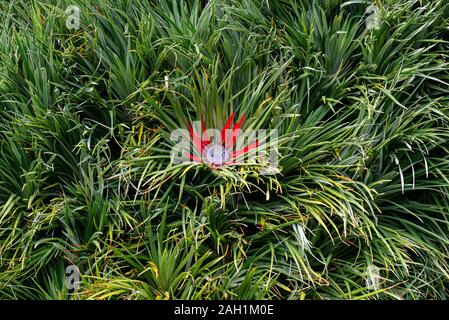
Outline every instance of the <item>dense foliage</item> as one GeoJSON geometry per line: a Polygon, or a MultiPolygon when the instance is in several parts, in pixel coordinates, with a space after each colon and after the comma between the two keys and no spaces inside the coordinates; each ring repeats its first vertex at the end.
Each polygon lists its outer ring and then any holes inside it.
{"type": "Polygon", "coordinates": [[[369,28],[371,2],[327,0],[214,0],[210,1],[88,0],[13,0],[0,2],[0,299],[447,299],[449,295],[449,142],[449,5],[448,1],[376,0],[380,24],[369,28]],[[244,127],[275,129],[279,132],[279,172],[264,176],[256,166],[239,165],[213,169],[203,164],[173,164],[170,160],[170,132],[204,116],[210,126],[220,126],[233,113],[246,116],[244,127]],[[66,286],[66,267],[74,264],[81,272],[80,287],[74,291],[66,286]],[[66,7],[76,4],[80,12],[80,28],[68,28],[66,7]]]}

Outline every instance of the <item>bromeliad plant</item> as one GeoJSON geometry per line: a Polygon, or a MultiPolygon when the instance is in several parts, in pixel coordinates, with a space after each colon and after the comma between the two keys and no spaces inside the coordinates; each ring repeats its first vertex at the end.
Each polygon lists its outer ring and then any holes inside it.
{"type": "Polygon", "coordinates": [[[203,117],[201,123],[199,133],[190,123],[189,128],[189,137],[190,142],[186,145],[182,145],[182,149],[188,149],[184,153],[189,159],[195,162],[208,164],[213,168],[244,163],[242,160],[248,160],[249,152],[259,146],[259,141],[256,139],[248,145],[245,145],[244,134],[241,129],[245,115],[242,115],[239,121],[233,124],[235,113],[232,113],[221,130],[211,129],[207,128],[203,117]],[[193,146],[193,153],[190,153],[190,146],[193,146]],[[243,146],[237,150],[234,148],[237,146],[243,146]]]}
{"type": "MultiPolygon", "coordinates": [[[[237,69],[227,73],[220,86],[212,80],[205,90],[215,90],[215,94],[198,92],[197,83],[216,79],[223,71],[221,65],[213,63],[208,70],[193,75],[189,78],[181,74],[177,75],[187,80],[180,82],[172,75],[170,82],[160,86],[142,86],[133,96],[141,95],[144,101],[135,106],[140,122],[150,118],[157,121],[159,128],[156,134],[157,140],[147,147],[145,157],[131,158],[135,151],[129,150],[121,161],[121,166],[129,169],[133,177],[124,179],[125,184],[134,179],[139,180],[138,184],[126,185],[139,193],[143,194],[167,187],[167,182],[180,179],[181,183],[180,193],[195,184],[191,179],[203,179],[204,185],[220,194],[223,200],[224,195],[231,190],[252,189],[261,190],[256,180],[266,181],[266,185],[263,189],[264,197],[268,197],[271,191],[278,192],[280,187],[278,183],[280,148],[297,133],[290,129],[280,131],[280,127],[288,124],[277,114],[290,89],[286,87],[278,89],[279,93],[274,99],[266,94],[269,87],[286,69],[291,61],[286,60],[266,67],[265,71],[253,78],[248,78],[246,83],[241,83],[240,93],[236,95],[227,89],[235,84],[235,79],[242,71],[237,69]],[[223,100],[217,98],[217,94],[223,95],[223,100]],[[266,89],[260,90],[261,81],[266,89]],[[208,95],[215,98],[203,100],[208,95]],[[155,116],[148,117],[149,112],[155,116]]],[[[118,176],[124,178],[126,174],[118,176]]]]}

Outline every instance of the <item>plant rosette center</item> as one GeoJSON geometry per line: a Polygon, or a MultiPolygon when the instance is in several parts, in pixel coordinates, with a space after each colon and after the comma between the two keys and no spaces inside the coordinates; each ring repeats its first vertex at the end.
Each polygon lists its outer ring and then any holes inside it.
{"type": "Polygon", "coordinates": [[[241,163],[251,155],[248,154],[259,146],[259,142],[256,137],[251,143],[247,144],[238,143],[239,139],[244,139],[241,129],[244,119],[244,115],[234,124],[235,113],[232,113],[221,130],[211,130],[217,133],[216,135],[210,135],[205,123],[204,117],[199,124],[200,128],[195,129],[192,123],[188,125],[189,132],[188,136],[189,140],[185,145],[184,154],[189,161],[206,164],[213,168],[221,167],[234,164],[241,163]],[[194,147],[191,150],[190,146],[194,147]]]}
{"type": "Polygon", "coordinates": [[[214,143],[205,147],[202,154],[204,162],[213,166],[222,166],[227,163],[230,159],[231,155],[228,149],[223,146],[219,144],[214,143]]]}

